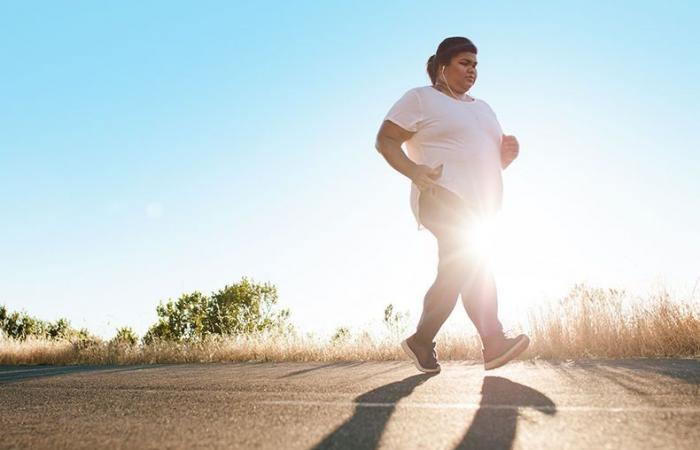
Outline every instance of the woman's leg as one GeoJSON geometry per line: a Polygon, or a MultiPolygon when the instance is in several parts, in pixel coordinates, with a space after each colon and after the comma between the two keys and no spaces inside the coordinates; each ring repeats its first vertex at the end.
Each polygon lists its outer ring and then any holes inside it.
{"type": "Polygon", "coordinates": [[[502,334],[503,330],[502,325],[498,318],[498,305],[496,284],[492,273],[484,263],[477,262],[473,269],[472,275],[467,283],[464,284],[461,290],[462,303],[468,315],[474,324],[481,338],[502,334]]]}
{"type": "Polygon", "coordinates": [[[438,272],[435,280],[425,295],[422,314],[417,327],[416,338],[421,343],[431,343],[441,327],[454,309],[462,287],[469,274],[468,265],[465,260],[461,246],[453,240],[442,237],[438,239],[440,259],[438,266],[438,272]]]}
{"type": "Polygon", "coordinates": [[[463,222],[466,218],[462,200],[454,194],[442,188],[438,188],[436,193],[423,192],[420,197],[419,209],[422,223],[437,238],[439,261],[436,279],[425,295],[422,315],[414,338],[425,345],[431,342],[454,308],[463,286],[470,280],[472,262],[470,260],[472,256],[465,244],[463,229],[463,222]]]}

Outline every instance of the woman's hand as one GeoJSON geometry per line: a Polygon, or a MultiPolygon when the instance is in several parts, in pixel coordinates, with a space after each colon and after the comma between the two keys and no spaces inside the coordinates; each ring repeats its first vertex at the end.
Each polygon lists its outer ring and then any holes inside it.
{"type": "Polygon", "coordinates": [[[420,191],[432,188],[436,185],[435,180],[437,180],[442,174],[443,165],[442,164],[434,168],[432,168],[426,165],[415,165],[411,171],[409,178],[416,184],[420,191]]]}
{"type": "Polygon", "coordinates": [[[502,169],[504,169],[510,165],[517,157],[519,153],[519,144],[515,136],[509,135],[504,134],[502,138],[501,149],[501,161],[502,169]]]}

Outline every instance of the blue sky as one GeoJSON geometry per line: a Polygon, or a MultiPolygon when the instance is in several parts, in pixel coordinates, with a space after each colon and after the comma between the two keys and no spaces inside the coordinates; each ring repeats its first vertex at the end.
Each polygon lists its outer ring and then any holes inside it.
{"type": "MultiPolygon", "coordinates": [[[[245,277],[274,283],[299,329],[324,332],[340,325],[360,326],[380,319],[383,307],[390,302],[418,317],[423,294],[435,275],[436,244],[427,231],[417,232],[408,203],[409,181],[391,169],[373,148],[375,134],[386,111],[407,89],[428,83],[423,64],[445,36],[469,36],[479,48],[479,80],[470,93],[492,105],[505,132],[519,137],[522,156],[504,173],[505,201],[500,219],[503,231],[496,272],[504,315],[517,322],[519,311],[544,299],[557,298],[576,282],[647,292],[660,282],[687,298],[700,274],[700,207],[700,161],[696,133],[700,100],[698,51],[700,8],[693,2],[492,2],[388,3],[329,2],[261,3],[152,1],[106,5],[89,2],[26,2],[0,6],[0,178],[0,303],[50,320],[61,316],[110,337],[117,326],[131,325],[141,334],[155,319],[155,304],[188,291],[210,292],[245,277]]],[[[464,326],[465,314],[456,312],[454,319],[464,326]]]]}

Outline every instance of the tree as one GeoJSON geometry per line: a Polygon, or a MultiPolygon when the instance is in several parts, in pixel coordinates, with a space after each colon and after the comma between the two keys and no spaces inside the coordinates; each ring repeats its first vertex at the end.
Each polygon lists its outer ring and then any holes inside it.
{"type": "Polygon", "coordinates": [[[77,334],[77,331],[71,327],[70,323],[66,318],[62,318],[53,323],[48,323],[46,329],[46,334],[49,338],[54,339],[69,339],[73,337],[77,334]]]}
{"type": "Polygon", "coordinates": [[[270,283],[258,284],[250,282],[247,278],[243,278],[239,283],[225,287],[212,295],[210,305],[208,309],[207,326],[210,333],[223,335],[234,334],[248,334],[254,332],[277,329],[281,331],[287,324],[289,310],[274,311],[274,306],[278,301],[278,297],[276,287],[270,283]]]}
{"type": "Polygon", "coordinates": [[[160,303],[156,309],[159,319],[148,331],[144,337],[144,343],[150,343],[157,339],[175,341],[182,341],[202,339],[210,335],[224,335],[247,334],[263,331],[289,331],[291,327],[288,322],[289,310],[274,310],[278,300],[276,287],[270,283],[257,284],[244,277],[240,282],[223,288],[210,296],[206,296],[197,291],[190,294],[184,294],[175,302],[160,303]]]}
{"type": "Polygon", "coordinates": [[[24,340],[28,337],[33,337],[57,340],[73,340],[81,338],[81,331],[77,330],[71,326],[70,321],[64,318],[60,318],[54,322],[45,321],[31,316],[24,312],[9,311],[3,304],[0,308],[0,330],[9,338],[24,340]]]}
{"type": "Polygon", "coordinates": [[[209,299],[200,292],[196,291],[190,294],[182,294],[175,302],[169,301],[165,304],[161,303],[156,307],[156,311],[159,318],[158,322],[150,328],[144,337],[144,341],[150,342],[155,338],[164,340],[175,341],[190,340],[203,337],[206,333],[205,324],[209,299]]]}

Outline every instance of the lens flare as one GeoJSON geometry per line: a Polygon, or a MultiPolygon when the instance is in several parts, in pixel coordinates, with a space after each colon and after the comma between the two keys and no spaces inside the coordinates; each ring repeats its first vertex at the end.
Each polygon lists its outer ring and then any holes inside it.
{"type": "Polygon", "coordinates": [[[476,255],[482,260],[489,261],[495,256],[497,243],[498,228],[498,224],[495,218],[480,218],[471,224],[465,230],[465,238],[468,245],[476,255]]]}

